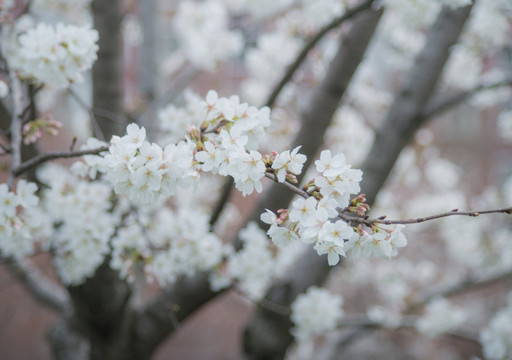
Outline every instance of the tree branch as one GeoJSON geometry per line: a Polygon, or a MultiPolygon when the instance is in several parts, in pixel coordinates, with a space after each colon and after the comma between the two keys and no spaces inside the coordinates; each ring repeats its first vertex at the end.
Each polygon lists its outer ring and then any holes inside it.
{"type": "Polygon", "coordinates": [[[425,119],[430,119],[445,111],[446,111],[462,102],[483,91],[495,89],[502,87],[508,86],[512,86],[512,78],[507,78],[502,80],[491,83],[485,84],[480,84],[471,89],[450,97],[442,96],[444,100],[430,106],[423,112],[422,117],[425,119]]]}
{"type": "Polygon", "coordinates": [[[382,217],[374,219],[367,219],[359,217],[346,215],[344,214],[339,214],[339,217],[348,222],[353,222],[367,225],[378,224],[383,224],[387,225],[396,224],[414,224],[446,217],[451,216],[465,216],[476,217],[480,215],[498,213],[512,214],[512,207],[508,207],[510,208],[496,209],[477,211],[460,211],[457,209],[447,212],[429,216],[411,219],[399,220],[386,220],[382,217]]]}
{"type": "Polygon", "coordinates": [[[445,297],[454,296],[468,291],[472,291],[479,288],[487,286],[504,281],[508,281],[512,280],[512,271],[507,271],[502,273],[494,275],[483,277],[469,278],[466,280],[442,290],[438,290],[430,293],[430,294],[422,296],[422,299],[418,302],[414,304],[409,307],[411,309],[415,308],[428,302],[437,297],[445,297]]]}
{"type": "Polygon", "coordinates": [[[68,296],[64,289],[47,279],[32,263],[27,260],[8,259],[6,263],[9,269],[37,301],[55,311],[62,313],[70,308],[70,301],[68,296]]]}
{"type": "Polygon", "coordinates": [[[291,65],[290,64],[278,84],[274,87],[265,104],[266,106],[271,107],[273,106],[283,88],[292,78],[296,71],[304,61],[308,54],[327,33],[336,28],[346,21],[363,11],[369,9],[375,0],[367,0],[352,8],[345,11],[344,14],[334,19],[328,24],[323,27],[313,36],[308,40],[291,65]]]}
{"type": "Polygon", "coordinates": [[[64,151],[44,153],[22,163],[11,171],[15,176],[19,176],[30,169],[43,163],[51,160],[65,158],[71,158],[78,157],[86,155],[96,155],[104,151],[108,151],[109,147],[108,146],[104,146],[99,148],[76,151],[64,151]]]}
{"type": "MultiPolygon", "coordinates": [[[[347,215],[342,212],[344,211],[338,208],[338,217],[349,223],[352,222],[370,226],[374,224],[382,224],[386,225],[399,224],[415,224],[451,216],[462,216],[477,217],[481,215],[500,213],[508,214],[512,214],[512,207],[507,207],[507,208],[476,211],[459,211],[459,209],[454,209],[450,211],[438,214],[428,216],[409,219],[391,220],[386,220],[385,215],[378,218],[370,219],[366,217],[361,217],[353,215],[347,215]]],[[[306,199],[312,196],[295,185],[286,181],[281,184],[289,189],[294,193],[306,199]]],[[[265,176],[275,182],[279,183],[276,177],[273,173],[267,172],[266,171],[265,176]]]]}
{"type": "Polygon", "coordinates": [[[219,292],[213,292],[210,288],[207,274],[200,274],[193,277],[186,277],[181,279],[170,289],[163,291],[149,304],[138,314],[136,323],[137,355],[141,358],[148,358],[159,343],[178,328],[180,323],[192,314],[200,307],[221,293],[219,292]]]}
{"type": "Polygon", "coordinates": [[[113,0],[107,1],[97,0],[93,0],[91,6],[93,14],[94,24],[94,28],[98,30],[99,34],[99,44],[98,59],[95,65],[92,69],[93,82],[93,111],[96,115],[103,134],[106,139],[110,139],[112,135],[119,135],[123,133],[126,125],[121,122],[114,122],[110,117],[95,111],[94,109],[104,109],[112,113],[117,115],[122,113],[122,89],[121,72],[122,68],[121,33],[121,23],[122,19],[121,0],[113,0]]]}

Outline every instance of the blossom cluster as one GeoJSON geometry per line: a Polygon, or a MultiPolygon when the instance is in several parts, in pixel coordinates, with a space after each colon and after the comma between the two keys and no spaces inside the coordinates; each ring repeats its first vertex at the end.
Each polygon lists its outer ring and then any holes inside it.
{"type": "Polygon", "coordinates": [[[261,179],[265,176],[266,166],[261,155],[258,151],[260,138],[264,136],[264,129],[270,125],[270,111],[268,107],[258,109],[245,103],[241,103],[236,95],[229,98],[219,98],[215,91],[210,91],[207,95],[205,105],[208,110],[201,128],[208,137],[200,137],[195,139],[198,146],[195,158],[201,171],[210,171],[215,174],[233,177],[236,188],[240,190],[244,196],[250,194],[255,190],[260,193],[262,189],[261,179]]]}
{"type": "Polygon", "coordinates": [[[177,186],[188,187],[199,175],[193,166],[193,154],[194,144],[189,141],[182,141],[176,144],[171,144],[163,148],[156,144],[146,141],[146,129],[130,123],[127,127],[127,133],[124,137],[113,136],[110,142],[109,152],[105,155],[103,160],[94,162],[100,172],[105,172],[108,180],[112,183],[117,194],[126,194],[132,201],[142,204],[149,204],[167,198],[175,193],[177,186]]]}
{"type": "Polygon", "coordinates": [[[91,68],[97,58],[98,44],[98,32],[88,26],[79,26],[58,24],[54,27],[44,23],[41,23],[18,37],[18,44],[12,51],[10,62],[17,69],[27,78],[32,78],[39,82],[61,88],[67,87],[72,83],[81,82],[83,73],[91,68]]]}
{"type": "Polygon", "coordinates": [[[225,277],[229,278],[230,281],[237,280],[240,290],[251,299],[258,300],[264,296],[274,277],[276,266],[276,258],[275,253],[269,246],[268,238],[263,230],[254,222],[250,222],[239,234],[239,238],[243,244],[243,248],[239,251],[229,256],[225,277]]]}
{"type": "MultiPolygon", "coordinates": [[[[329,265],[336,265],[339,261],[340,256],[345,256],[348,251],[355,259],[362,255],[367,257],[372,254],[382,257],[389,257],[396,256],[398,248],[405,246],[407,242],[402,232],[403,225],[396,226],[392,231],[382,227],[372,226],[370,234],[360,226],[356,228],[351,227],[345,220],[339,219],[340,211],[362,215],[368,210],[368,206],[364,203],[364,197],[360,196],[350,200],[350,195],[358,193],[360,189],[359,183],[362,177],[361,170],[353,169],[347,164],[342,153],[333,156],[330,150],[324,150],[315,164],[320,175],[306,185],[308,197],[296,199],[289,210],[281,211],[280,217],[268,210],[260,216],[262,221],[271,225],[267,233],[275,244],[279,246],[285,246],[291,242],[299,239],[306,243],[314,243],[314,247],[319,255],[327,254],[329,265]]],[[[277,179],[281,182],[285,180],[281,172],[280,154],[273,163],[277,165],[277,179]]],[[[301,164],[306,159],[298,158],[296,165],[301,164]]]]}
{"type": "MultiPolygon", "coordinates": [[[[306,157],[299,153],[300,147],[264,156],[257,150],[259,146],[258,142],[270,122],[270,113],[267,107],[259,109],[240,102],[238,97],[220,98],[215,91],[210,91],[200,104],[202,110],[193,112],[193,116],[202,115],[199,128],[193,127],[189,128],[185,138],[176,145],[170,144],[164,149],[145,140],[145,129],[132,124],[127,127],[127,136],[113,137],[109,151],[98,169],[106,173],[117,194],[126,193],[131,200],[141,203],[151,203],[175,194],[177,184],[186,185],[199,178],[201,172],[207,172],[233,177],[236,187],[245,195],[262,191],[262,178],[267,174],[273,174],[278,182],[297,183],[296,176],[301,173],[306,157]]],[[[362,172],[348,165],[343,154],[332,155],[330,150],[324,150],[316,162],[316,169],[320,174],[307,184],[308,197],[295,200],[290,209],[283,212],[279,218],[270,211],[262,215],[262,220],[271,225],[267,233],[278,247],[284,247],[300,238],[304,243],[313,243],[318,255],[327,254],[329,265],[335,265],[348,251],[355,257],[375,255],[385,257],[396,256],[398,248],[406,245],[406,239],[402,233],[403,225],[390,229],[372,225],[370,234],[361,227],[353,228],[344,220],[339,218],[340,211],[362,215],[369,209],[361,196],[351,200],[350,196],[359,192],[362,172]],[[287,221],[290,226],[281,226],[287,221]]]]}
{"type": "Polygon", "coordinates": [[[185,138],[187,134],[187,130],[191,127],[195,127],[199,128],[206,116],[208,108],[203,105],[203,99],[197,94],[187,89],[184,94],[185,107],[178,107],[173,104],[171,104],[159,110],[157,116],[159,128],[164,133],[163,137],[160,133],[162,143],[176,143],[185,138]]]}
{"type": "Polygon", "coordinates": [[[444,298],[437,298],[427,304],[425,313],[416,323],[416,329],[421,333],[430,337],[434,337],[453,330],[461,326],[468,318],[468,314],[462,309],[457,307],[444,298]]]}
{"type": "Polygon", "coordinates": [[[208,215],[202,211],[182,209],[174,211],[166,207],[156,207],[149,210],[138,209],[125,219],[126,226],[121,228],[112,241],[112,258],[110,262],[111,267],[119,271],[122,278],[133,279],[137,271],[136,266],[141,260],[147,276],[156,280],[162,286],[174,283],[179,276],[196,274],[197,272],[210,270],[222,260],[222,242],[215,234],[209,231],[208,215]]]}
{"type": "Polygon", "coordinates": [[[106,255],[110,251],[109,242],[114,233],[116,225],[119,223],[120,215],[117,211],[112,211],[111,197],[112,189],[110,185],[103,181],[90,182],[72,174],[66,169],[56,165],[44,167],[38,174],[38,178],[50,187],[42,195],[43,201],[42,206],[48,218],[47,223],[55,225],[55,230],[50,240],[44,245],[52,250],[56,269],[63,283],[73,285],[78,285],[94,274],[98,266],[102,264],[106,255]]]}
{"type": "Polygon", "coordinates": [[[0,184],[0,250],[3,256],[19,259],[34,253],[34,234],[43,237],[48,236],[49,230],[44,218],[38,208],[39,200],[36,194],[37,186],[33,183],[23,180],[19,180],[16,186],[16,191],[10,191],[7,184],[0,184]]]}
{"type": "Polygon", "coordinates": [[[206,70],[210,71],[214,69],[218,62],[239,54],[243,47],[242,35],[236,31],[230,31],[228,27],[228,14],[226,8],[221,1],[210,1],[199,3],[191,1],[182,1],[179,6],[174,21],[174,28],[188,60],[194,65],[206,70]]]}
{"type": "MultiPolygon", "coordinates": [[[[342,2],[334,0],[302,0],[297,3],[298,7],[285,12],[276,22],[274,29],[259,36],[257,42],[256,47],[248,49],[244,61],[249,76],[242,82],[242,92],[252,103],[261,104],[270,93],[271,88],[281,76],[286,67],[295,59],[306,38],[335,17],[343,14],[344,6],[342,2]]],[[[245,9],[260,8],[259,12],[252,12],[256,16],[264,16],[272,11],[276,11],[289,5],[287,0],[273,1],[271,6],[261,6],[261,2],[245,1],[245,9]]],[[[316,56],[329,60],[330,56],[325,56],[323,49],[318,47],[316,56]]],[[[293,86],[288,85],[284,93],[293,94],[293,86]]],[[[293,98],[293,96],[282,96],[282,98],[293,98]]]]}
{"type": "Polygon", "coordinates": [[[336,328],[339,321],[343,314],[343,298],[339,295],[334,295],[327,290],[315,287],[311,287],[303,294],[299,295],[291,305],[292,314],[291,319],[295,326],[292,330],[292,333],[298,341],[304,341],[308,340],[314,336],[327,332],[336,328]]]}
{"type": "Polygon", "coordinates": [[[210,91],[202,105],[207,110],[201,124],[201,130],[191,127],[185,139],[175,144],[170,144],[162,149],[159,145],[146,141],[146,131],[135,124],[128,125],[126,135],[122,137],[114,136],[111,140],[109,150],[102,161],[97,158],[89,164],[106,173],[107,177],[112,183],[117,194],[127,194],[130,199],[138,203],[149,204],[169,197],[175,194],[177,186],[186,188],[199,179],[200,173],[209,171],[234,178],[236,187],[245,195],[262,190],[261,178],[264,176],[266,168],[260,153],[256,151],[259,139],[270,122],[270,112],[268,108],[259,109],[240,102],[238,97],[219,98],[216,92],[210,91]]]}

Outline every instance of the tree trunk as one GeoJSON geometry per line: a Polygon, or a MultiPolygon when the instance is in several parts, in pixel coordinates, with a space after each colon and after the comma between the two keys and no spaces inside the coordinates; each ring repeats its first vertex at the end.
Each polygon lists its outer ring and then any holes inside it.
{"type": "Polygon", "coordinates": [[[95,0],[91,3],[95,28],[99,33],[99,43],[98,59],[92,69],[93,83],[93,111],[98,122],[104,138],[108,141],[112,135],[120,135],[124,133],[126,124],[122,119],[122,77],[121,24],[122,18],[121,7],[122,3],[121,0],[95,0]]]}

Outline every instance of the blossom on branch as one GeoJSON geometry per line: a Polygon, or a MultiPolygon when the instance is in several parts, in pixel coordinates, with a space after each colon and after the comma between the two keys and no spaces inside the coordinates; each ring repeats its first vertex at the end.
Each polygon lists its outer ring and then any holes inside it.
{"type": "Polygon", "coordinates": [[[10,63],[15,64],[15,68],[19,70],[24,77],[32,78],[39,82],[61,88],[66,88],[72,83],[83,82],[82,73],[90,69],[97,58],[98,44],[98,32],[88,26],[78,26],[58,24],[54,27],[41,23],[19,36],[18,46],[11,51],[10,63]]]}
{"type": "Polygon", "coordinates": [[[343,314],[343,298],[339,295],[334,295],[327,290],[315,287],[311,287],[305,293],[298,296],[291,306],[292,311],[291,318],[295,326],[292,330],[292,333],[298,341],[305,341],[311,339],[313,336],[321,334],[336,328],[339,321],[343,314]]]}

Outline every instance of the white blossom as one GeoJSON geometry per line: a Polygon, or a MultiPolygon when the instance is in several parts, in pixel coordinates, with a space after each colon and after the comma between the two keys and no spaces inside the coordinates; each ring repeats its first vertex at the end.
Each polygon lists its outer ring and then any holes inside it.
{"type": "Polygon", "coordinates": [[[454,306],[447,300],[443,298],[437,298],[427,304],[425,313],[416,323],[416,327],[419,332],[430,337],[434,337],[453,330],[460,326],[467,319],[468,315],[459,307],[454,306]]]}
{"type": "Polygon", "coordinates": [[[343,298],[339,295],[334,295],[327,290],[315,287],[311,287],[303,294],[299,295],[291,305],[292,312],[291,316],[294,326],[292,333],[299,342],[306,341],[316,335],[319,335],[329,331],[335,329],[343,314],[343,298]]]}
{"type": "Polygon", "coordinates": [[[230,31],[228,27],[228,14],[225,7],[221,1],[210,1],[199,3],[191,1],[182,1],[179,6],[174,21],[174,27],[180,43],[188,59],[195,65],[209,71],[213,71],[218,62],[237,55],[242,49],[242,37],[240,33],[236,31],[230,31]]]}
{"type": "Polygon", "coordinates": [[[72,83],[82,82],[82,74],[91,68],[97,58],[98,42],[98,35],[97,31],[87,26],[78,26],[58,24],[55,27],[41,23],[18,37],[19,46],[12,50],[11,63],[27,77],[32,77],[41,82],[60,88],[68,87],[72,83]]]}

